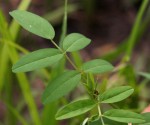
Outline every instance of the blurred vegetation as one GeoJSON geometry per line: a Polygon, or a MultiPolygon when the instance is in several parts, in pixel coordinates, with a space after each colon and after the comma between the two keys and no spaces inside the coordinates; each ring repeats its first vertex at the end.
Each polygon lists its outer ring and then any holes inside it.
{"type": "Polygon", "coordinates": [[[56,40],[61,42],[66,34],[70,32],[80,32],[92,38],[93,40],[92,46],[81,52],[75,52],[70,55],[77,66],[81,65],[83,61],[81,57],[85,60],[89,60],[91,58],[103,58],[113,63],[116,67],[115,71],[108,76],[108,74],[102,76],[98,76],[99,88],[101,92],[109,88],[120,85],[131,85],[135,90],[134,95],[124,101],[111,106],[105,105],[103,106],[103,110],[112,106],[117,108],[132,109],[133,111],[140,112],[150,103],[150,91],[149,82],[150,78],[149,69],[149,41],[150,11],[149,0],[133,0],[135,1],[125,0],[120,1],[108,0],[103,1],[95,0],[72,0],[68,1],[67,9],[65,8],[64,1],[56,0],[47,0],[43,1],[37,0],[29,1],[31,0],[2,0],[0,3],[0,125],[16,125],[20,124],[24,125],[28,125],[32,124],[37,125],[51,125],[66,124],[73,125],[80,124],[86,116],[81,116],[76,119],[71,119],[67,121],[59,122],[55,120],[54,116],[58,108],[71,100],[75,97],[80,97],[84,94],[83,89],[80,85],[77,91],[72,92],[70,96],[63,98],[59,101],[43,106],[41,102],[41,94],[48,83],[50,81],[61,73],[66,67],[71,67],[64,59],[56,66],[52,68],[43,69],[28,73],[13,74],[11,70],[12,65],[23,55],[38,48],[43,48],[51,45],[48,41],[32,36],[25,31],[21,29],[19,25],[15,21],[11,19],[8,13],[14,9],[28,10],[43,16],[53,24],[58,34],[56,34],[56,40]],[[61,38],[57,37],[61,35],[61,38]]]}

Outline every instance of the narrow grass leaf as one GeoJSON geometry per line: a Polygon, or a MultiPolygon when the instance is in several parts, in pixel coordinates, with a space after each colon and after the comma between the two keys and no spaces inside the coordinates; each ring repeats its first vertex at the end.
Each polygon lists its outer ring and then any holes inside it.
{"type": "Polygon", "coordinates": [[[130,96],[134,91],[134,89],[132,87],[128,86],[120,86],[122,87],[118,87],[110,89],[106,91],[101,95],[99,97],[100,102],[103,103],[113,103],[121,101],[130,96]]]}
{"type": "Polygon", "coordinates": [[[1,48],[0,53],[0,60],[1,58],[0,65],[0,94],[1,96],[1,92],[5,83],[5,78],[6,74],[9,69],[8,68],[8,63],[9,59],[8,52],[8,46],[5,44],[0,46],[3,48],[1,48]]]}
{"type": "Polygon", "coordinates": [[[144,77],[149,80],[150,80],[150,73],[143,72],[139,72],[138,74],[144,77]]]}
{"type": "Polygon", "coordinates": [[[15,10],[11,12],[10,11],[10,15],[24,28],[30,32],[34,34],[42,37],[48,39],[53,39],[55,35],[55,32],[52,26],[48,21],[41,17],[30,12],[29,12],[22,10],[15,10]]]}
{"type": "Polygon", "coordinates": [[[84,72],[89,73],[98,74],[99,73],[103,73],[113,70],[113,66],[108,62],[104,60],[100,59],[97,59],[90,61],[83,64],[82,69],[84,72]]]}
{"type": "Polygon", "coordinates": [[[65,106],[58,111],[56,115],[56,119],[59,120],[66,119],[77,116],[83,114],[92,109],[96,106],[96,104],[93,100],[87,99],[83,100],[81,100],[74,102],[73,102],[65,106]]]}
{"type": "Polygon", "coordinates": [[[47,48],[49,49],[41,49],[30,53],[24,56],[14,65],[13,64],[12,71],[15,72],[24,72],[31,71],[37,69],[43,68],[49,66],[50,66],[59,61],[63,56],[59,50],[51,48],[47,48]]]}
{"type": "Polygon", "coordinates": [[[107,111],[103,114],[104,116],[105,117],[111,120],[118,121],[118,122],[131,123],[144,123],[145,121],[143,116],[139,114],[129,111],[117,109],[112,109],[108,111],[107,111]]]}
{"type": "Polygon", "coordinates": [[[63,49],[68,52],[71,52],[76,51],[82,49],[88,45],[89,43],[90,45],[91,40],[82,35],[78,33],[72,33],[67,36],[65,38],[63,42],[63,49]]]}
{"type": "Polygon", "coordinates": [[[54,102],[48,105],[45,105],[42,110],[42,116],[41,114],[42,118],[41,116],[42,122],[42,124],[45,125],[58,125],[58,121],[55,120],[55,115],[59,106],[59,101],[55,101],[57,102],[54,102]]]}
{"type": "Polygon", "coordinates": [[[24,118],[16,108],[11,106],[10,104],[6,104],[7,108],[9,111],[10,112],[16,117],[18,121],[21,121],[19,122],[23,125],[28,125],[27,121],[24,119],[24,118]]]}
{"type": "Polygon", "coordinates": [[[48,102],[52,102],[62,97],[67,94],[76,87],[79,82],[80,82],[81,76],[79,72],[75,71],[68,71],[64,73],[59,76],[48,85],[43,94],[42,98],[42,102],[45,104],[50,103],[48,102]]]}
{"type": "MultiPolygon", "coordinates": [[[[32,121],[33,123],[31,124],[38,125],[42,125],[41,122],[38,111],[37,107],[34,101],[33,96],[31,92],[29,83],[25,74],[23,73],[20,73],[16,74],[16,76],[18,80],[19,84],[21,88],[21,90],[25,99],[27,105],[30,113],[31,119],[32,117],[32,121]]],[[[9,49],[10,53],[9,51],[9,54],[11,61],[13,64],[18,60],[19,56],[16,50],[10,46],[9,49]]]]}

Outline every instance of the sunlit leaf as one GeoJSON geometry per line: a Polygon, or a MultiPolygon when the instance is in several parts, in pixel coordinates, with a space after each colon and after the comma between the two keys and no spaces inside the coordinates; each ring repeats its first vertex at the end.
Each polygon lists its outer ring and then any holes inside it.
{"type": "Polygon", "coordinates": [[[67,94],[72,90],[74,89],[72,88],[75,88],[80,81],[81,77],[80,73],[76,71],[68,71],[59,76],[50,83],[49,84],[43,94],[42,98],[42,102],[45,104],[49,103],[50,102],[54,101],[67,94]]]}
{"type": "Polygon", "coordinates": [[[103,114],[104,116],[105,117],[111,120],[118,121],[118,122],[131,123],[141,123],[145,122],[144,117],[142,115],[129,111],[118,109],[112,109],[108,111],[107,111],[103,114]]]}
{"type": "Polygon", "coordinates": [[[68,52],[71,52],[76,51],[82,49],[88,45],[89,43],[90,45],[91,40],[82,35],[78,33],[71,33],[73,34],[68,34],[70,35],[66,36],[63,42],[63,49],[68,52]]]}
{"type": "Polygon", "coordinates": [[[57,120],[65,119],[77,116],[83,114],[92,109],[96,106],[96,104],[93,100],[87,99],[83,100],[81,100],[74,102],[73,102],[65,106],[57,112],[56,117],[57,120]]]}
{"type": "Polygon", "coordinates": [[[31,71],[37,69],[39,69],[45,67],[50,66],[58,62],[63,56],[63,54],[61,54],[59,50],[51,48],[47,48],[49,49],[41,49],[30,53],[24,56],[14,65],[13,64],[12,71],[15,72],[24,72],[31,71]]]}
{"type": "Polygon", "coordinates": [[[84,72],[89,73],[97,74],[100,73],[104,73],[112,70],[113,68],[113,66],[108,62],[104,60],[100,59],[94,59],[96,60],[92,60],[87,62],[83,64],[82,69],[84,72]]]}
{"type": "Polygon", "coordinates": [[[134,89],[132,87],[128,86],[119,86],[121,87],[116,87],[108,90],[103,93],[103,94],[99,96],[101,104],[102,103],[112,103],[117,102],[123,100],[129,96],[134,92],[134,89]]]}
{"type": "Polygon", "coordinates": [[[30,12],[25,11],[21,10],[15,10],[11,12],[10,11],[10,15],[24,28],[30,32],[34,34],[42,37],[48,39],[53,39],[55,35],[55,32],[52,26],[48,21],[41,17],[30,12]]]}
{"type": "Polygon", "coordinates": [[[139,72],[138,74],[150,80],[150,73],[143,72],[139,72]]]}

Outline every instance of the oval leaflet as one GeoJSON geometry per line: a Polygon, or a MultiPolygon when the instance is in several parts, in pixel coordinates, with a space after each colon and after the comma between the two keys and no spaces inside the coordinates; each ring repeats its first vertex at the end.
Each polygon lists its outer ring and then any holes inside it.
{"type": "Polygon", "coordinates": [[[48,39],[53,39],[55,35],[55,32],[52,26],[48,21],[41,17],[37,15],[27,11],[21,10],[15,10],[11,12],[10,13],[10,14],[23,28],[32,33],[41,37],[48,39]]]}

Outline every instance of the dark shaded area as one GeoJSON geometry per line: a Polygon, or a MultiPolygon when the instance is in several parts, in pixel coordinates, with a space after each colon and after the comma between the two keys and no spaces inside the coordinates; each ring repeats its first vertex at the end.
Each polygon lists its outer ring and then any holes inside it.
{"type": "MultiPolygon", "coordinates": [[[[84,0],[80,1],[76,0],[68,1],[71,3],[78,3],[80,7],[81,8],[77,10],[79,11],[74,12],[68,16],[68,33],[73,32],[78,32],[83,34],[89,37],[93,40],[93,45],[92,43],[91,48],[93,48],[93,46],[98,46],[105,45],[110,44],[110,48],[112,45],[112,47],[121,42],[129,35],[132,26],[134,22],[137,11],[141,2],[139,1],[133,2],[135,1],[124,0],[120,1],[112,0],[87,0],[89,1],[84,0]]],[[[29,9],[29,11],[33,12],[39,15],[44,15],[45,13],[53,11],[53,10],[58,8],[63,5],[63,1],[55,0],[48,0],[44,2],[41,0],[33,0],[31,5],[29,9]]],[[[31,50],[36,50],[39,46],[39,43],[42,48],[50,45],[49,41],[43,39],[33,35],[23,30],[23,36],[19,40],[22,45],[25,46],[31,50]]],[[[10,19],[8,12],[14,10],[12,9],[16,9],[19,3],[19,0],[12,0],[8,1],[2,0],[1,4],[7,18],[10,19]]],[[[55,28],[57,34],[55,39],[58,41],[59,40],[59,36],[61,29],[61,25],[63,24],[57,24],[56,23],[55,28]]],[[[92,51],[90,48],[87,50],[92,51]]]]}

